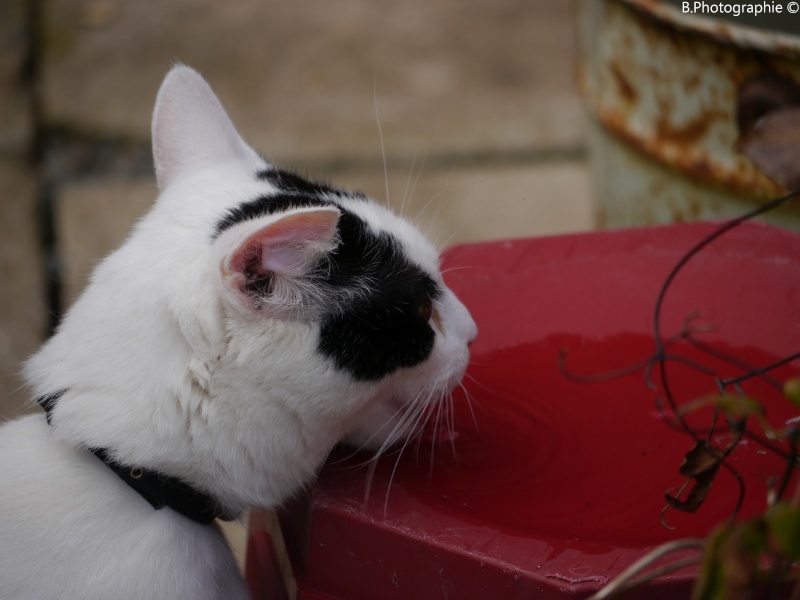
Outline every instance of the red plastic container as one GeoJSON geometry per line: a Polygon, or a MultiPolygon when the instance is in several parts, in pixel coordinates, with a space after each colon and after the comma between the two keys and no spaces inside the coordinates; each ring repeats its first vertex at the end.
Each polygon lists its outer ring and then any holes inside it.
{"type": "MultiPolygon", "coordinates": [[[[465,385],[472,403],[459,390],[449,418],[454,435],[414,445],[379,460],[368,488],[369,457],[337,449],[309,493],[282,512],[283,532],[301,599],[356,600],[426,598],[555,599],[587,597],[652,548],[668,540],[705,535],[732,513],[740,491],[734,477],[722,469],[703,506],[694,515],[667,511],[668,530],[659,521],[666,491],[675,493],[685,480],[677,470],[694,440],[666,425],[655,407],[664,387],[656,368],[648,376],[658,390],[649,389],[644,368],[604,381],[582,384],[566,376],[558,361],[563,350],[565,370],[585,377],[606,374],[645,362],[654,353],[653,314],[657,294],[668,273],[689,248],[716,229],[709,223],[458,246],[446,252],[442,262],[448,283],[470,309],[480,329],[465,385]]],[[[664,340],[678,333],[689,315],[698,313],[691,326],[714,325],[715,330],[696,332],[692,339],[756,367],[800,350],[800,235],[756,224],[747,224],[726,234],[691,260],[675,280],[665,299],[661,328],[664,340]]],[[[724,377],[738,376],[743,370],[681,341],[669,350],[689,361],[668,362],[668,383],[678,404],[715,392],[715,375],[696,369],[696,362],[724,377]]],[[[740,519],[764,509],[769,476],[782,474],[783,462],[751,440],[744,440],[729,460],[746,484],[740,519]]],[[[744,391],[765,404],[770,422],[776,427],[799,415],[777,390],[757,378],[741,384],[744,391]]],[[[694,574],[689,568],[634,591],[629,598],[684,598],[694,574]]],[[[247,578],[252,582],[278,577],[262,539],[267,533],[252,532],[250,566],[247,578]]],[[[796,361],[771,373],[779,381],[800,374],[796,361]]],[[[696,427],[710,423],[708,411],[691,416],[696,427]]]]}

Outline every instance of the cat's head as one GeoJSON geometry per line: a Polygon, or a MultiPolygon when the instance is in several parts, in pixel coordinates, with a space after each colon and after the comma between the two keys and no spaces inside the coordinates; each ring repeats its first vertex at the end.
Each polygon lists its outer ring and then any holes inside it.
{"type": "MultiPolygon", "coordinates": [[[[156,467],[174,471],[163,451],[182,428],[189,436],[169,451],[174,459],[185,455],[199,465],[205,452],[225,469],[235,470],[236,461],[282,462],[288,454],[308,454],[314,469],[334,442],[342,438],[375,448],[411,435],[464,375],[476,327],[464,306],[444,284],[436,251],[415,227],[362,195],[314,183],[269,164],[243,141],[208,84],[189,67],[177,66],[167,75],[158,96],[153,119],[153,150],[160,197],[124,245],[98,267],[87,290],[66,317],[57,334],[28,365],[27,375],[38,394],[65,390],[53,412],[54,426],[80,442],[109,448],[156,467]]],[[[272,465],[261,470],[279,470],[289,492],[305,474],[272,465]]],[[[243,485],[251,475],[231,476],[229,485],[243,485]]],[[[264,495],[253,490],[247,501],[265,502],[264,495]]]]}

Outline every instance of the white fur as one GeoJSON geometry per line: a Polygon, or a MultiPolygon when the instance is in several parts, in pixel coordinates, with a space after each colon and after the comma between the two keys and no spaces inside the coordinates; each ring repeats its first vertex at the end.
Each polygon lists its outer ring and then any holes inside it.
{"type": "MultiPolygon", "coordinates": [[[[153,146],[160,196],[150,213],[139,222],[124,245],[98,266],[86,291],[69,311],[57,332],[27,364],[24,373],[35,397],[63,390],[48,427],[42,413],[0,426],[0,599],[109,598],[247,598],[247,591],[218,528],[200,525],[167,508],[157,511],[84,448],[111,448],[118,460],[175,475],[220,500],[230,513],[241,513],[252,506],[276,506],[308,482],[335,443],[347,436],[375,447],[409,432],[401,421],[404,404],[417,398],[436,399],[457,385],[469,361],[467,346],[477,332],[468,312],[442,282],[436,252],[414,227],[374,204],[355,201],[347,205],[376,229],[390,230],[403,242],[406,253],[446,290],[436,307],[440,325],[431,357],[418,367],[399,370],[377,382],[356,382],[315,351],[319,332],[313,321],[287,318],[280,311],[256,310],[246,301],[226,266],[233,252],[285,216],[273,215],[235,226],[212,242],[209,228],[233,206],[272,190],[253,176],[267,165],[240,137],[208,85],[193,70],[179,65],[170,72],[160,90],[153,119],[153,146]]],[[[328,209],[297,209],[301,212],[329,211],[306,237],[289,250],[319,254],[337,243],[324,224],[337,217],[328,209]]],[[[309,261],[300,256],[281,254],[269,259],[263,261],[296,270],[309,261]]]]}

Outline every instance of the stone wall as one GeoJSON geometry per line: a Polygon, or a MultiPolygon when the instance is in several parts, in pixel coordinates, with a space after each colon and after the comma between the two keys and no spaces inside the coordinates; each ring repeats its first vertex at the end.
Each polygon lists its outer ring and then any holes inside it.
{"type": "Polygon", "coordinates": [[[33,43],[29,36],[30,10],[25,0],[4,0],[0,5],[0,192],[0,332],[0,418],[19,414],[28,398],[19,375],[19,363],[35,349],[45,334],[48,320],[48,305],[45,294],[45,269],[41,247],[42,229],[39,217],[42,179],[37,149],[37,107],[32,84],[34,74],[32,64],[33,43]]]}
{"type": "Polygon", "coordinates": [[[0,255],[3,283],[0,299],[0,413],[9,417],[28,399],[16,376],[20,361],[40,343],[54,320],[77,297],[96,261],[119,244],[131,224],[156,197],[149,153],[149,122],[156,90],[171,64],[182,61],[201,71],[219,94],[243,135],[270,159],[308,175],[359,189],[383,201],[388,190],[391,205],[418,219],[439,244],[580,230],[592,226],[583,144],[584,122],[573,83],[574,39],[571,2],[520,0],[392,3],[345,0],[328,3],[239,0],[225,4],[211,0],[166,0],[158,3],[123,0],[5,0],[0,7],[0,183],[2,187],[0,255]]]}

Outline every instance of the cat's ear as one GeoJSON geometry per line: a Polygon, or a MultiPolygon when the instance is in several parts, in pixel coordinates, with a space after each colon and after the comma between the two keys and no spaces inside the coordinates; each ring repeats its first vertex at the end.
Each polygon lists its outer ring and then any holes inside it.
{"type": "Polygon", "coordinates": [[[283,215],[238,239],[227,253],[221,266],[223,277],[236,291],[247,294],[249,289],[257,289],[261,294],[266,287],[273,288],[272,283],[288,282],[308,274],[321,256],[335,250],[339,240],[337,224],[341,214],[337,207],[326,207],[299,209],[283,215]]]}
{"type": "Polygon", "coordinates": [[[168,73],[158,93],[152,121],[152,138],[155,169],[159,189],[163,190],[179,175],[189,169],[206,165],[216,165],[231,161],[244,161],[257,164],[260,160],[257,154],[241,137],[216,96],[204,79],[195,70],[183,65],[177,65],[168,73]]]}

